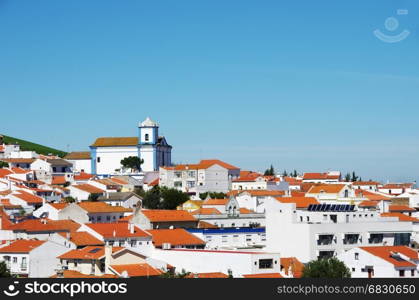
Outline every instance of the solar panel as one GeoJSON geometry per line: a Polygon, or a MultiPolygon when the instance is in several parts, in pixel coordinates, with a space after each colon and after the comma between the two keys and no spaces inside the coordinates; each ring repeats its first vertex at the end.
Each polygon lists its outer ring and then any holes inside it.
{"type": "Polygon", "coordinates": [[[322,204],[321,210],[323,211],[327,211],[326,210],[327,205],[326,204],[322,204]]]}
{"type": "Polygon", "coordinates": [[[320,211],[321,207],[321,204],[317,205],[316,206],[316,211],[320,211]]]}
{"type": "Polygon", "coordinates": [[[311,204],[310,203],[307,209],[308,211],[312,211],[313,205],[311,204]]]}
{"type": "Polygon", "coordinates": [[[331,204],[327,204],[325,210],[328,211],[330,210],[331,204]]]}
{"type": "Polygon", "coordinates": [[[89,253],[96,253],[102,249],[100,248],[95,248],[91,250],[90,249],[89,253]]]}
{"type": "Polygon", "coordinates": [[[350,205],[350,210],[353,211],[354,211],[355,207],[355,205],[350,205]]]}

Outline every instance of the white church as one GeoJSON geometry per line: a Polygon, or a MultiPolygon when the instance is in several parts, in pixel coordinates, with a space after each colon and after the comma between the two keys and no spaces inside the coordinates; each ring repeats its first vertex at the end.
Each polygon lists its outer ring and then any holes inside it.
{"type": "Polygon", "coordinates": [[[131,156],[137,156],[145,161],[141,166],[142,172],[158,171],[160,166],[171,166],[171,153],[172,147],[166,141],[165,137],[159,136],[158,132],[159,128],[158,124],[147,117],[144,121],[139,124],[139,137],[103,137],[97,138],[95,142],[90,146],[91,160],[91,173],[100,176],[106,176],[117,173],[122,167],[120,162],[123,158],[131,156]]]}

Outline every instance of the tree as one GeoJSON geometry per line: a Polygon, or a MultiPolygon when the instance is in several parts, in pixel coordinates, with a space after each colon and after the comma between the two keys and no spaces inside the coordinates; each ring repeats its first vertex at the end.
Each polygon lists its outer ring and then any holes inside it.
{"type": "Polygon", "coordinates": [[[351,278],[351,273],[349,269],[343,262],[334,257],[330,258],[322,259],[310,261],[304,268],[302,277],[305,278],[351,278]]]}
{"type": "Polygon", "coordinates": [[[295,169],[292,175],[293,177],[297,177],[298,175],[297,171],[295,169]]]}
{"type": "Polygon", "coordinates": [[[188,272],[186,272],[183,268],[182,271],[179,273],[175,273],[174,271],[170,270],[169,270],[158,277],[165,278],[183,278],[187,277],[192,273],[188,272]]]}
{"type": "Polygon", "coordinates": [[[0,168],[8,168],[9,166],[9,164],[5,162],[1,161],[0,162],[0,168]]]}
{"type": "Polygon", "coordinates": [[[161,187],[163,188],[160,188],[161,192],[161,196],[163,200],[161,203],[161,208],[164,209],[175,209],[180,205],[190,199],[189,195],[179,190],[165,187],[161,187]]]}
{"type": "Polygon", "coordinates": [[[10,271],[9,271],[5,262],[3,261],[1,262],[0,263],[0,277],[2,278],[7,277],[11,277],[10,271]]]}
{"type": "Polygon", "coordinates": [[[68,196],[63,199],[65,201],[63,202],[69,203],[73,203],[77,201],[73,198],[74,197],[68,196]]]}
{"type": "Polygon", "coordinates": [[[95,194],[91,193],[93,194],[89,194],[88,199],[88,201],[97,201],[100,195],[99,194],[95,194]]]}
{"type": "Polygon", "coordinates": [[[142,204],[143,206],[144,207],[148,209],[159,209],[160,207],[161,196],[160,195],[160,190],[158,186],[155,186],[150,190],[146,192],[145,193],[144,195],[142,204]]]}
{"type": "Polygon", "coordinates": [[[120,161],[121,165],[125,168],[128,168],[132,170],[135,170],[140,171],[141,169],[141,164],[145,163],[144,162],[144,160],[136,156],[128,156],[130,157],[126,157],[120,161]]]}
{"type": "Polygon", "coordinates": [[[275,171],[273,166],[271,163],[270,169],[269,167],[266,171],[265,169],[264,176],[273,176],[275,175],[275,171]]]}
{"type": "Polygon", "coordinates": [[[345,176],[345,180],[346,182],[350,182],[351,181],[351,177],[350,173],[347,173],[345,176]]]}
{"type": "Polygon", "coordinates": [[[284,177],[288,176],[288,174],[286,170],[284,170],[282,174],[284,177]]]}
{"type": "Polygon", "coordinates": [[[213,199],[222,199],[226,198],[227,195],[225,193],[221,192],[203,192],[205,193],[200,193],[199,196],[201,200],[205,200],[208,196],[213,199]]]}
{"type": "Polygon", "coordinates": [[[357,177],[355,173],[353,170],[352,175],[351,181],[354,182],[358,180],[358,175],[357,177]]]}

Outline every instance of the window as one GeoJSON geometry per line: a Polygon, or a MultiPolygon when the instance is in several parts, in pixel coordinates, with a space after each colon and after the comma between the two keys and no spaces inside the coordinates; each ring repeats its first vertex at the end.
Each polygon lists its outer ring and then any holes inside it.
{"type": "Polygon", "coordinates": [[[355,260],[359,260],[359,253],[355,253],[355,260]]]}
{"type": "Polygon", "coordinates": [[[145,134],[145,141],[149,141],[149,134],[145,134]]]}
{"type": "Polygon", "coordinates": [[[405,270],[399,270],[399,277],[405,277],[405,270]]]}
{"type": "Polygon", "coordinates": [[[355,268],[352,268],[352,272],[355,272],[355,268]]]}
{"type": "Polygon", "coordinates": [[[111,218],[108,214],[108,216],[106,216],[106,220],[109,221],[111,220],[111,218]]]}
{"type": "Polygon", "coordinates": [[[17,263],[17,257],[13,257],[13,263],[17,263]]]}
{"type": "Polygon", "coordinates": [[[412,269],[411,272],[411,277],[414,277],[415,275],[415,270],[412,269]]]}
{"type": "Polygon", "coordinates": [[[100,163],[100,157],[97,157],[97,162],[100,163]]]}
{"type": "Polygon", "coordinates": [[[273,268],[273,259],[260,259],[259,262],[259,269],[269,269],[273,268]]]}
{"type": "Polygon", "coordinates": [[[101,221],[102,217],[101,219],[101,216],[98,216],[97,219],[98,222],[101,221]]]}
{"type": "Polygon", "coordinates": [[[246,235],[246,240],[247,242],[252,241],[252,236],[250,235],[246,235]]]}
{"type": "Polygon", "coordinates": [[[136,245],[136,241],[135,240],[131,240],[130,245],[132,246],[130,247],[135,247],[136,245]]]}

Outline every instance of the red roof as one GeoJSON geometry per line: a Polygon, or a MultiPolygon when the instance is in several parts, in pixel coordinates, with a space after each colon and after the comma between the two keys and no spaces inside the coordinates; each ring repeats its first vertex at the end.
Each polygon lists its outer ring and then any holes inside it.
{"type": "Polygon", "coordinates": [[[81,208],[89,213],[117,213],[132,212],[132,210],[131,209],[120,206],[113,206],[108,204],[104,202],[90,201],[83,201],[78,203],[78,204],[81,208]]]}
{"type": "Polygon", "coordinates": [[[389,211],[392,212],[413,212],[417,211],[415,209],[410,207],[406,205],[390,205],[389,207],[389,211]]]}
{"type": "Polygon", "coordinates": [[[0,168],[0,178],[3,178],[8,175],[14,173],[8,169],[6,169],[2,168],[1,170],[0,168]]]}
{"type": "Polygon", "coordinates": [[[361,202],[357,205],[360,207],[375,207],[377,206],[379,201],[374,201],[366,200],[361,202]]]}
{"type": "Polygon", "coordinates": [[[77,223],[72,220],[64,220],[34,219],[30,219],[12,225],[9,229],[15,231],[38,232],[53,232],[68,231],[72,232],[78,230],[81,225],[77,223]]]}
{"type": "Polygon", "coordinates": [[[79,185],[72,185],[72,187],[76,188],[83,191],[87,192],[91,194],[100,194],[105,192],[105,191],[89,184],[81,184],[79,185]]]}
{"type": "Polygon", "coordinates": [[[190,233],[184,229],[160,229],[148,230],[146,231],[152,235],[153,244],[157,247],[161,247],[165,243],[169,243],[173,246],[194,245],[205,245],[205,242],[194,235],[190,233]]]}
{"type": "Polygon", "coordinates": [[[414,217],[409,216],[399,212],[389,212],[387,213],[381,213],[381,216],[384,217],[398,217],[399,219],[399,221],[406,222],[419,222],[419,219],[414,217]]]}
{"type": "Polygon", "coordinates": [[[150,235],[146,232],[142,230],[137,226],[120,222],[122,223],[94,223],[84,224],[101,235],[105,238],[112,238],[114,237],[118,238],[137,237],[149,237],[150,235]],[[128,226],[134,226],[134,230],[132,234],[128,226]]]}
{"type": "Polygon", "coordinates": [[[295,257],[284,257],[280,259],[281,266],[283,269],[286,275],[290,275],[292,274],[294,278],[298,278],[302,276],[303,268],[304,270],[304,264],[301,262],[295,257]]]}
{"type": "MultiPolygon", "coordinates": [[[[77,249],[71,250],[57,257],[60,259],[89,259],[97,260],[103,258],[105,255],[105,247],[103,246],[88,246],[81,249],[77,249]]],[[[112,247],[112,253],[114,253],[124,249],[123,247],[112,247]]]]}
{"type": "Polygon", "coordinates": [[[66,181],[65,176],[54,176],[53,175],[51,184],[54,185],[62,185],[66,183],[66,181]]]}
{"type": "Polygon", "coordinates": [[[34,249],[45,243],[45,241],[33,240],[19,240],[12,242],[10,245],[0,248],[0,253],[28,253],[32,251],[34,249]]]}
{"type": "Polygon", "coordinates": [[[321,204],[313,197],[276,197],[277,200],[282,203],[294,203],[296,204],[296,208],[306,208],[311,204],[321,204]]]}
{"type": "Polygon", "coordinates": [[[195,210],[190,213],[193,215],[218,215],[222,213],[217,209],[215,208],[201,208],[196,210],[195,210]]]}
{"type": "Polygon", "coordinates": [[[104,242],[91,235],[90,233],[86,232],[75,232],[69,233],[61,232],[60,235],[66,238],[69,236],[70,237],[70,241],[74,243],[77,247],[84,246],[103,246],[104,242]]]}
{"type": "Polygon", "coordinates": [[[414,260],[418,260],[419,259],[417,251],[405,246],[373,246],[371,247],[359,247],[363,250],[383,259],[392,264],[396,267],[412,267],[416,268],[416,264],[398,257],[394,254],[398,253],[402,254],[407,257],[414,260]]]}
{"type": "Polygon", "coordinates": [[[74,180],[78,181],[87,180],[88,180],[94,177],[95,175],[90,174],[82,172],[80,174],[74,175],[74,180]]]}
{"type": "Polygon", "coordinates": [[[12,195],[28,203],[29,204],[42,204],[43,202],[43,198],[40,197],[27,192],[22,190],[20,190],[15,193],[12,195]]]}
{"type": "Polygon", "coordinates": [[[209,272],[205,273],[192,273],[186,276],[185,278],[228,278],[230,277],[226,274],[221,272],[209,272]]]}
{"type": "Polygon", "coordinates": [[[129,277],[144,277],[155,276],[159,276],[163,274],[163,272],[153,267],[146,263],[143,263],[139,264],[135,264],[115,265],[111,265],[111,268],[117,272],[120,277],[124,272],[126,272],[129,277]]]}
{"type": "Polygon", "coordinates": [[[180,210],[141,210],[142,213],[152,222],[178,222],[182,221],[187,222],[197,221],[197,219],[190,213],[186,211],[180,210]]]}
{"type": "Polygon", "coordinates": [[[204,201],[203,201],[202,205],[219,205],[224,206],[228,203],[229,199],[225,198],[223,199],[208,199],[204,201]]]}

